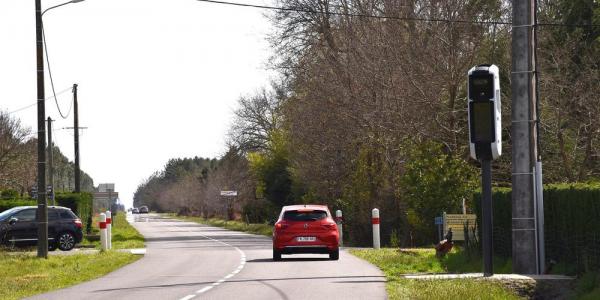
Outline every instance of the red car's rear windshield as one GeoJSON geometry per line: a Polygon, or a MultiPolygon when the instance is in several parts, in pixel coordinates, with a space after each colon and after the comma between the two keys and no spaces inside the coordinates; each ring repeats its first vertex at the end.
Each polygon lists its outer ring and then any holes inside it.
{"type": "Polygon", "coordinates": [[[324,219],[327,217],[327,212],[322,210],[310,210],[304,211],[300,210],[292,210],[290,211],[285,211],[284,214],[283,219],[289,221],[314,221],[324,219]]]}

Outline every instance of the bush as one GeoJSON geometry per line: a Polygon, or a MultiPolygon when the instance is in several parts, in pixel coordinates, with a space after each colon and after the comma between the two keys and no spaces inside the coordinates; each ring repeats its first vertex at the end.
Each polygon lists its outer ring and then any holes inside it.
{"type": "MultiPolygon", "coordinates": [[[[560,265],[566,274],[581,274],[586,272],[600,269],[600,235],[598,231],[600,227],[600,183],[578,183],[574,184],[553,184],[544,186],[544,205],[546,261],[553,260],[560,265]]],[[[495,189],[493,193],[494,247],[495,254],[505,257],[510,257],[512,248],[511,223],[512,212],[511,189],[495,189]]],[[[475,194],[475,202],[478,224],[481,224],[480,194],[475,194]]]]}
{"type": "Polygon", "coordinates": [[[10,189],[6,190],[2,190],[0,193],[0,198],[3,199],[17,199],[19,198],[19,194],[16,190],[10,189]]]}
{"type": "Polygon", "coordinates": [[[263,199],[261,200],[256,200],[250,201],[243,206],[242,211],[243,216],[242,217],[245,222],[252,223],[262,223],[277,219],[278,215],[281,209],[269,201],[263,199]]]}
{"type": "Polygon", "coordinates": [[[406,161],[404,173],[401,178],[401,193],[408,205],[408,220],[413,230],[418,245],[429,244],[437,241],[436,227],[432,224],[435,217],[444,211],[451,213],[460,211],[462,200],[469,198],[476,186],[476,170],[461,158],[451,156],[445,153],[444,145],[430,142],[412,146],[406,161]]]}
{"type": "Polygon", "coordinates": [[[14,207],[21,206],[36,206],[37,204],[36,200],[32,199],[0,199],[0,212],[7,210],[14,207]]]}
{"type": "Polygon", "coordinates": [[[93,198],[92,194],[85,192],[81,193],[56,193],[56,205],[63,206],[69,208],[81,218],[86,234],[91,232],[93,209],[92,211],[93,198]]]}

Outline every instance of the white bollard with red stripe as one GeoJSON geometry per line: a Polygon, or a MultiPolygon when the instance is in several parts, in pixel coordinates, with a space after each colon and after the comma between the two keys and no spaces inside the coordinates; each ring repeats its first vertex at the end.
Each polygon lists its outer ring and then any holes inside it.
{"type": "Polygon", "coordinates": [[[112,249],[112,245],[111,238],[112,240],[111,234],[112,220],[111,213],[110,211],[106,211],[106,220],[107,244],[107,249],[112,249]]]}
{"type": "Polygon", "coordinates": [[[372,218],[373,238],[373,248],[376,249],[380,249],[380,223],[379,210],[376,208],[372,210],[372,218]]]}
{"type": "Polygon", "coordinates": [[[341,210],[337,210],[336,213],[336,217],[335,219],[337,224],[339,236],[339,246],[342,247],[343,247],[343,219],[342,212],[341,210]]]}
{"type": "Polygon", "coordinates": [[[106,226],[107,228],[106,221],[106,214],[102,213],[101,213],[99,217],[99,226],[100,232],[101,250],[106,252],[107,248],[107,231],[106,226]]]}

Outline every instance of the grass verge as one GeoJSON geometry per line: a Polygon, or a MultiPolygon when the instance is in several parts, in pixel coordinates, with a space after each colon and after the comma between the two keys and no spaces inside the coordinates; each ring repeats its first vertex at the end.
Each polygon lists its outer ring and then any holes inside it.
{"type": "Polygon", "coordinates": [[[110,251],[106,253],[51,256],[46,259],[42,259],[29,255],[15,255],[0,253],[0,299],[18,299],[70,286],[100,277],[112,271],[137,260],[142,257],[126,253],[110,251]]]}
{"type": "MultiPolygon", "coordinates": [[[[126,213],[122,212],[119,212],[114,221],[112,228],[112,249],[121,249],[144,248],[144,238],[126,219],[126,213]]],[[[84,239],[81,245],[93,245],[96,249],[100,249],[100,243],[97,239],[95,240],[84,239]]],[[[93,223],[93,232],[97,233],[99,232],[98,225],[98,216],[95,216],[93,223]]]]}
{"type": "Polygon", "coordinates": [[[175,214],[166,214],[166,216],[182,220],[189,221],[212,226],[220,227],[231,230],[245,232],[267,236],[272,236],[273,226],[266,224],[248,224],[244,222],[238,221],[228,221],[220,219],[212,218],[207,219],[200,217],[179,216],[175,214]]]}
{"type": "Polygon", "coordinates": [[[507,289],[499,283],[480,280],[459,279],[455,280],[414,280],[402,278],[402,274],[413,273],[444,273],[449,271],[445,260],[440,260],[435,257],[435,249],[411,249],[407,251],[400,251],[396,247],[378,250],[368,249],[360,250],[354,249],[350,250],[351,253],[379,267],[384,273],[387,280],[386,289],[390,299],[506,299],[520,299],[516,294],[507,289]]]}

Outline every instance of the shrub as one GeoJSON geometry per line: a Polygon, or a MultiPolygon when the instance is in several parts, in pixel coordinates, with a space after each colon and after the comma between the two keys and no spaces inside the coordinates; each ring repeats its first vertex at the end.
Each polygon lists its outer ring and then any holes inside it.
{"type": "Polygon", "coordinates": [[[37,205],[37,202],[33,199],[0,199],[0,212],[7,210],[14,207],[21,206],[33,206],[37,205]]]}
{"type": "Polygon", "coordinates": [[[16,190],[10,189],[6,189],[8,190],[2,190],[0,193],[0,198],[3,199],[16,199],[20,198],[19,195],[19,194],[16,190]]]}
{"type": "Polygon", "coordinates": [[[89,233],[91,232],[93,210],[92,209],[93,198],[92,194],[85,192],[81,193],[56,193],[56,204],[60,206],[68,207],[80,217],[83,223],[86,232],[89,233]]]}

